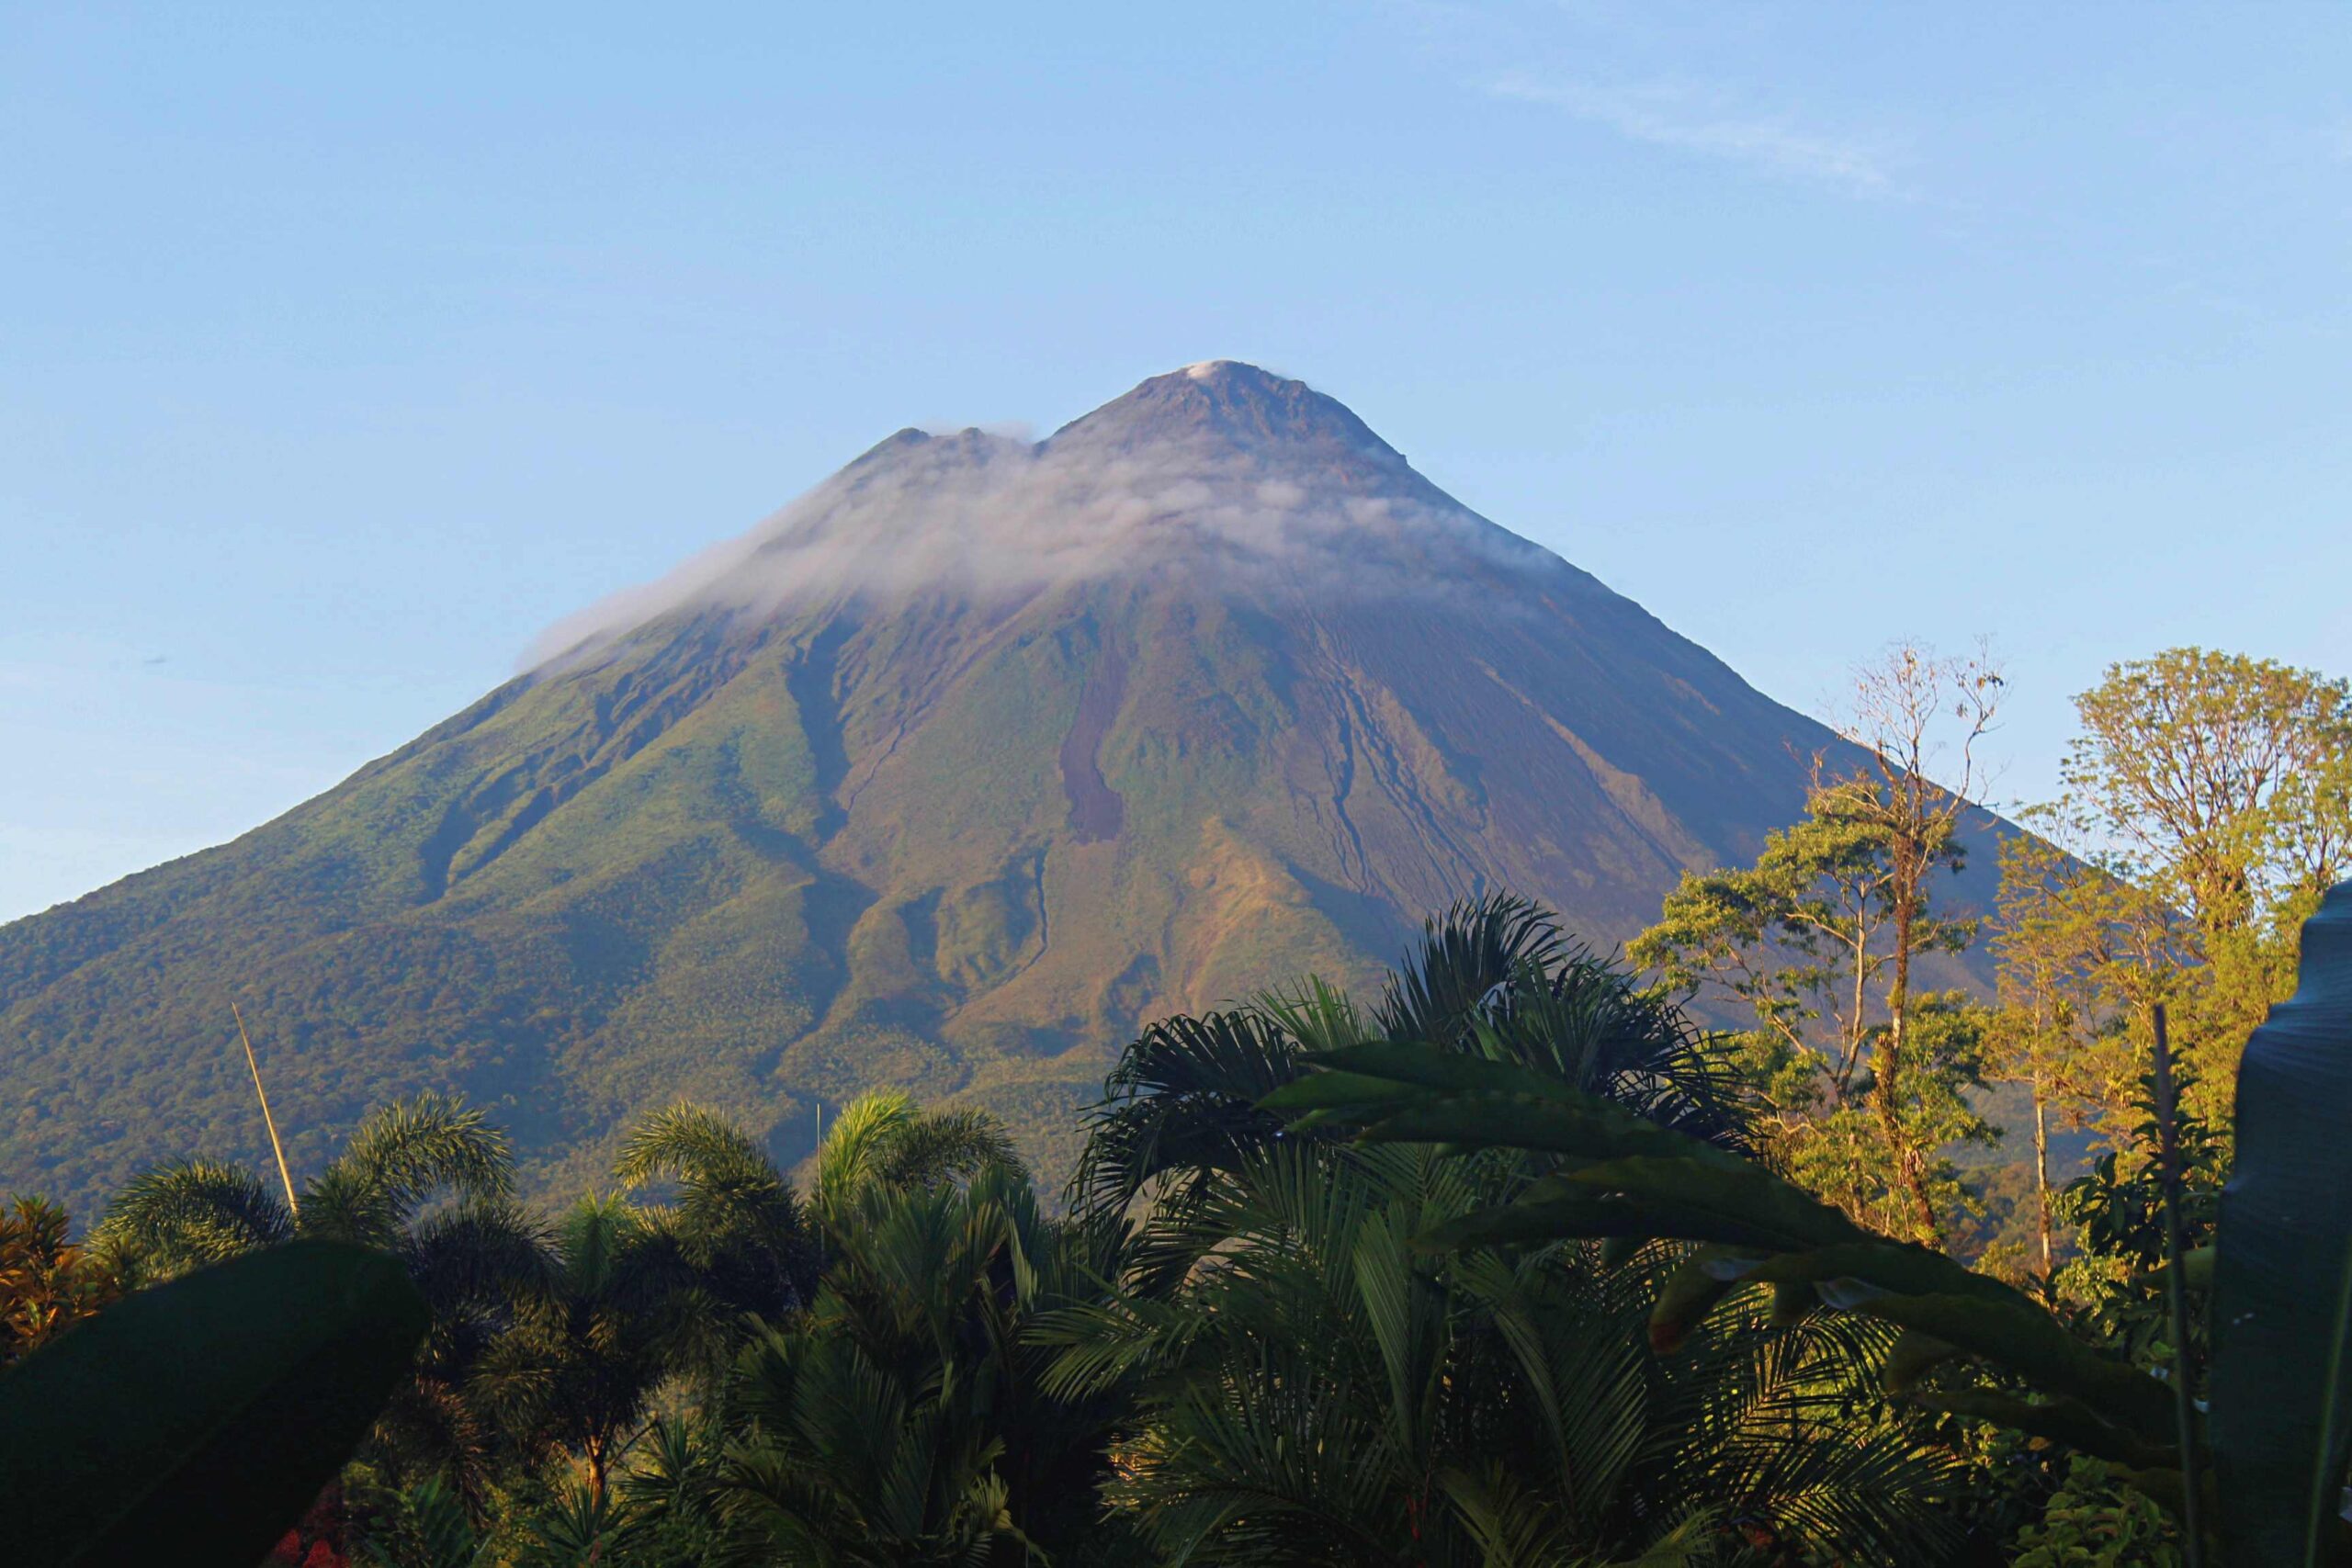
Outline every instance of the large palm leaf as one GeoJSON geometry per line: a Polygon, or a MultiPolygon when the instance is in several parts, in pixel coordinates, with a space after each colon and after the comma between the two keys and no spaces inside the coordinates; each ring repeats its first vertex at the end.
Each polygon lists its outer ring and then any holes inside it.
{"type": "Polygon", "coordinates": [[[495,1201],[509,1197],[513,1184],[513,1158],[506,1134],[489,1125],[482,1112],[454,1099],[428,1091],[369,1112],[339,1154],[304,1190],[298,1222],[302,1234],[389,1248],[397,1246],[402,1230],[424,1204],[441,1193],[463,1199],[495,1201]]]}
{"type": "Polygon", "coordinates": [[[135,1281],[151,1282],[290,1240],[296,1226],[283,1201],[250,1169],[220,1162],[179,1161],[148,1169],[136,1176],[113,1200],[93,1233],[93,1247],[135,1281]]]}
{"type": "Polygon", "coordinates": [[[1041,1304],[1062,1305],[1118,1265],[1114,1234],[1045,1221],[1019,1171],[991,1164],[962,1186],[865,1184],[842,1209],[825,1282],[805,1314],[757,1333],[739,1360],[729,1405],[750,1429],[730,1456],[728,1494],[786,1561],[848,1563],[993,1562],[992,1551],[1024,1557],[1034,1536],[1059,1546],[1101,1533],[1091,1499],[1102,1471],[1108,1408],[1099,1400],[1049,1389],[1039,1375],[1045,1356],[1023,1333],[1028,1314],[1041,1304]]]}
{"type": "Polygon", "coordinates": [[[1103,1102],[1089,1114],[1085,1148],[1071,1188],[1074,1208],[1120,1210],[1158,1179],[1173,1176],[1179,1201],[1193,1193],[1215,1171],[1229,1170],[1282,1133],[1283,1120],[1258,1109],[1258,1100],[1297,1076],[1296,1045],[1281,1012],[1270,1007],[1170,1018],[1148,1027],[1124,1053],[1105,1084],[1103,1102]]]}
{"type": "Polygon", "coordinates": [[[1019,1163],[1001,1122],[985,1111],[923,1111],[899,1090],[865,1095],[844,1106],[818,1149],[813,1198],[818,1208],[827,1213],[844,1213],[870,1190],[926,1188],[971,1177],[991,1167],[1018,1168],[1019,1163]]]}
{"type": "Polygon", "coordinates": [[[614,1173],[626,1186],[637,1190],[664,1179],[675,1185],[671,1226],[715,1298],[735,1313],[775,1315],[804,1301],[813,1286],[814,1246],[799,1200],[783,1174],[753,1138],[713,1111],[684,1103],[654,1113],[635,1128],[624,1145],[614,1173]]]}

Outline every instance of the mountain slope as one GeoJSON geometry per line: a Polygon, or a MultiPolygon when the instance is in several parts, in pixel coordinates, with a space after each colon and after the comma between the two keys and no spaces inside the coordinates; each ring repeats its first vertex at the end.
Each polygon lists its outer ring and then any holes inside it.
{"type": "Polygon", "coordinates": [[[426,1085],[465,1091],[512,1128],[541,1183],[592,1182],[629,1116],[684,1095],[710,1101],[763,1130],[786,1160],[809,1148],[816,1110],[882,1083],[999,1110],[1050,1172],[1069,1157],[1074,1112],[1138,1021],[1311,971],[1354,980],[1392,958],[1424,912],[1487,886],[1538,896],[1604,945],[1637,931],[1680,871],[1744,860],[1802,807],[1804,757],[1832,739],[1586,574],[1460,508],[1339,404],[1295,382],[1222,361],[1156,378],[1039,444],[902,431],[750,536],[563,629],[547,663],[252,834],[0,929],[0,1046],[16,1116],[0,1126],[0,1186],[56,1190],[83,1209],[147,1160],[194,1150],[252,1158],[260,1133],[227,1019],[232,996],[253,1023],[294,1158],[313,1164],[371,1103],[426,1085]]]}

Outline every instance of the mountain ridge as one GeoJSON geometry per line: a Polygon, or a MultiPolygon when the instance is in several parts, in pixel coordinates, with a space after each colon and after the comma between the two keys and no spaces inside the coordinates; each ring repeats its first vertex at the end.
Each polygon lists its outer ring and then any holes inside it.
{"type": "Polygon", "coordinates": [[[259,1131],[224,1028],[232,994],[252,1021],[296,1159],[313,1157],[375,1101],[425,1087],[465,1092],[513,1128],[537,1184],[594,1182],[627,1120],[683,1093],[743,1118],[788,1162],[806,1153],[817,1109],[885,1083],[1003,1112],[1049,1178],[1067,1161],[1080,1105],[1126,1036],[1159,1011],[1200,1009],[1309,971],[1359,982],[1394,957],[1423,913],[1498,886],[1544,899],[1603,948],[1638,930],[1680,872],[1743,861],[1803,807],[1804,754],[1838,742],[1582,570],[1458,505],[1333,399],[1250,367],[1214,361],[1156,378],[1035,444],[974,432],[892,435],[741,539],[573,624],[546,660],[319,796],[241,838],[0,929],[0,1042],[21,1111],[0,1129],[0,1186],[55,1188],[84,1208],[145,1160],[195,1151],[252,1158],[259,1131]]]}

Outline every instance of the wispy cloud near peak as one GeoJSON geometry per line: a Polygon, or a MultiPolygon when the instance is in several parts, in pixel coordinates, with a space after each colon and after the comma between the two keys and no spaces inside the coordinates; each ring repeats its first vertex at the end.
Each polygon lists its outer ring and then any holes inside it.
{"type": "Polygon", "coordinates": [[[1634,141],[1739,164],[1780,176],[1822,184],[1857,197],[1894,197],[1905,194],[1895,176],[1889,150],[1870,141],[1807,129],[1785,115],[1741,114],[1716,95],[1687,84],[1666,82],[1617,85],[1540,78],[1525,73],[1509,73],[1487,84],[1493,96],[1553,107],[1634,141]]]}

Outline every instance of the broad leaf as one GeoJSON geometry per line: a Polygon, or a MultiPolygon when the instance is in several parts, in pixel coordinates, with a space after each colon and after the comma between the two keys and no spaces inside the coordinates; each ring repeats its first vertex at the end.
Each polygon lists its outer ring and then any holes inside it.
{"type": "Polygon", "coordinates": [[[2237,1161],[2221,1199],[2213,1304],[2216,1345],[2210,1418],[2224,1537],[2247,1563],[2304,1564],[2330,1560],[2352,1439],[2352,883],[2336,886],[2304,929],[2300,989],[2249,1039],[2237,1079],[2237,1161]]]}
{"type": "Polygon", "coordinates": [[[0,1376],[0,1519],[6,1519],[7,1560],[25,1568],[142,1562],[257,1563],[338,1472],[403,1376],[426,1327],[425,1306],[395,1260],[346,1244],[303,1240],[221,1264],[125,1299],[0,1376]]]}

